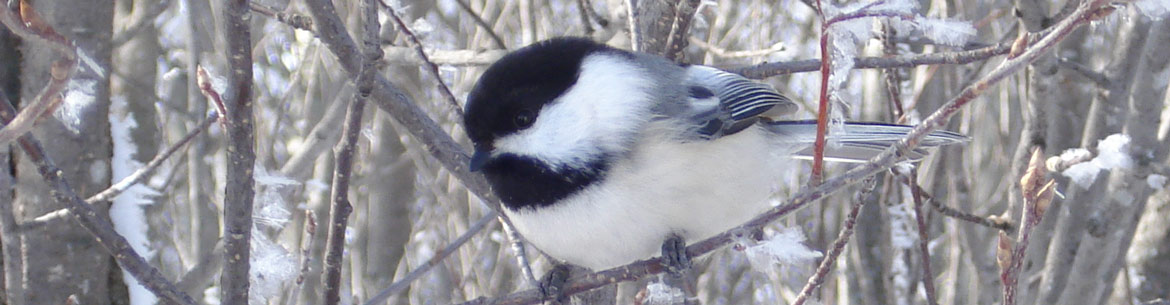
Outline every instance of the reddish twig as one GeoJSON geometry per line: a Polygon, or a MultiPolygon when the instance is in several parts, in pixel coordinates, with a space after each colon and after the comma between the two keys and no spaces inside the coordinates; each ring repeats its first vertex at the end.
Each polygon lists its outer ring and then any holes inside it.
{"type": "Polygon", "coordinates": [[[217,110],[220,114],[220,122],[223,128],[227,129],[230,122],[227,115],[227,108],[220,94],[214,88],[208,72],[201,66],[197,66],[196,81],[201,93],[216,106],[217,110]]]}
{"type": "Polygon", "coordinates": [[[27,105],[11,120],[0,130],[0,145],[7,144],[17,139],[31,130],[39,118],[52,112],[62,101],[60,94],[65,88],[68,82],[76,72],[78,64],[78,52],[72,41],[60,35],[49,25],[45,22],[27,1],[19,1],[19,15],[10,9],[0,9],[0,23],[4,24],[9,30],[23,39],[42,42],[62,54],[65,58],[53,62],[50,71],[50,80],[31,104],[27,105]]]}
{"type": "Polygon", "coordinates": [[[1026,171],[1020,180],[1020,188],[1024,203],[1020,229],[1018,233],[1017,242],[1014,248],[1009,248],[1011,240],[1001,233],[997,255],[1001,270],[1001,280],[1003,284],[1003,296],[1005,305],[1015,305],[1015,294],[1018,287],[1018,278],[1024,259],[1025,254],[1033,228],[1041,222],[1055,194],[1055,182],[1051,179],[1047,179],[1042,149],[1036,147],[1033,151],[1026,171]],[[1003,253],[1009,249],[1010,253],[1003,253]]]}

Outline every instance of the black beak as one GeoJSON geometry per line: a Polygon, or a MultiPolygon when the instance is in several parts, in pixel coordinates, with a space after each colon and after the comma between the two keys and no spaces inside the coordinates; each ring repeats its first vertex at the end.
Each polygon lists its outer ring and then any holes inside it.
{"type": "Polygon", "coordinates": [[[491,154],[490,151],[476,149],[470,160],[470,165],[469,170],[473,172],[478,171],[485,165],[490,158],[491,154]]]}

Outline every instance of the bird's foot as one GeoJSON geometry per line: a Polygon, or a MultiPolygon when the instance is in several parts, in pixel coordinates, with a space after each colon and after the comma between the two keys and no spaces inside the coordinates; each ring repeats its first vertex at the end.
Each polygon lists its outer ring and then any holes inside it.
{"type": "Polygon", "coordinates": [[[570,266],[565,264],[559,264],[547,272],[541,279],[539,283],[539,288],[544,300],[551,300],[555,304],[561,302],[565,297],[563,289],[570,275],[570,266]]]}
{"type": "Polygon", "coordinates": [[[681,275],[692,267],[691,257],[686,253],[686,243],[684,239],[677,235],[672,235],[665,240],[662,246],[662,264],[671,275],[681,275]]]}

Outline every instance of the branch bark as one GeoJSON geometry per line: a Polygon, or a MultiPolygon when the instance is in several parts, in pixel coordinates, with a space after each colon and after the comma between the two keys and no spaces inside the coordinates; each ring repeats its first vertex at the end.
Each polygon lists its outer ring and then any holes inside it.
{"type": "Polygon", "coordinates": [[[225,304],[245,304],[249,302],[250,258],[254,188],[253,172],[255,160],[253,118],[252,48],[249,18],[250,9],[248,0],[227,0],[224,4],[224,32],[226,36],[229,71],[230,93],[224,102],[227,109],[225,115],[228,139],[226,184],[223,207],[223,235],[225,239],[225,264],[220,280],[222,299],[225,304]]]}

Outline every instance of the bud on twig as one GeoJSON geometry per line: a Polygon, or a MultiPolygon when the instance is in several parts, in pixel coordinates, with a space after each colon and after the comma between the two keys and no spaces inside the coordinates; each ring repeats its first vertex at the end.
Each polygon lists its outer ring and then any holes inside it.
{"type": "Polygon", "coordinates": [[[998,265],[1002,274],[1006,274],[1011,263],[1012,255],[1012,250],[1014,242],[1004,231],[1000,231],[997,246],[996,256],[998,265]]]}
{"type": "Polygon", "coordinates": [[[1043,178],[1047,174],[1044,163],[1042,149],[1038,147],[1032,150],[1033,151],[1025,172],[1020,179],[1021,192],[1026,202],[1030,202],[1035,200],[1043,178]]]}

